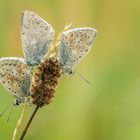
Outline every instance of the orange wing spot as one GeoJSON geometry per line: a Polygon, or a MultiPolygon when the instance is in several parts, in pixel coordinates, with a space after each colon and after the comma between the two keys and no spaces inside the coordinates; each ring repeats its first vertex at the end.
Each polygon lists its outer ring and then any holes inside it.
{"type": "Polygon", "coordinates": [[[18,64],[16,67],[16,69],[17,73],[22,74],[23,72],[23,70],[25,70],[27,66],[24,64],[18,64]]]}
{"type": "Polygon", "coordinates": [[[80,40],[81,42],[85,42],[85,40],[86,42],[85,37],[81,37],[80,40]]]}
{"type": "Polygon", "coordinates": [[[70,44],[73,44],[73,40],[74,42],[73,38],[70,38],[69,41],[70,44]]]}
{"type": "Polygon", "coordinates": [[[9,83],[14,83],[15,81],[15,77],[13,76],[9,76],[11,77],[7,77],[7,81],[12,81],[9,83]]]}
{"type": "Polygon", "coordinates": [[[77,45],[73,45],[72,49],[76,49],[77,47],[77,45]]]}
{"type": "Polygon", "coordinates": [[[77,53],[83,52],[80,50],[84,49],[79,45],[77,45],[76,49],[77,53]]]}
{"type": "Polygon", "coordinates": [[[23,64],[22,65],[22,69],[25,70],[27,66],[23,64]]]}

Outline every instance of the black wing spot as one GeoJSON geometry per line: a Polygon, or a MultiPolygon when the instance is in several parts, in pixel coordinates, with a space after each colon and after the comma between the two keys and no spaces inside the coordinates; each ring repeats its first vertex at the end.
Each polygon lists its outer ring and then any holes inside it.
{"type": "Polygon", "coordinates": [[[71,37],[73,37],[73,33],[72,32],[71,37]]]}

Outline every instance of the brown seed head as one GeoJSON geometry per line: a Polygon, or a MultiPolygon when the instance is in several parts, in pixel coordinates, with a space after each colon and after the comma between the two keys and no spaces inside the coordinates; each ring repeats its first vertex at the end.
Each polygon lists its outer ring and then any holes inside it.
{"type": "Polygon", "coordinates": [[[35,104],[40,107],[45,106],[43,105],[49,104],[52,100],[52,99],[55,95],[55,91],[57,84],[58,80],[61,76],[61,71],[59,63],[57,59],[53,57],[49,57],[51,58],[44,59],[44,60],[39,66],[37,69],[37,71],[34,76],[34,78],[31,85],[31,96],[33,99],[33,104],[35,104]]]}

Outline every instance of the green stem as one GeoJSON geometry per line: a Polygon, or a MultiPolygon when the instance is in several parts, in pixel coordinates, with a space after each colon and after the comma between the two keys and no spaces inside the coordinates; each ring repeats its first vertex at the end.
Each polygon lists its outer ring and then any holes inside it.
{"type": "Polygon", "coordinates": [[[22,135],[21,135],[19,140],[23,140],[26,134],[31,123],[35,115],[39,108],[39,106],[36,106],[36,107],[29,120],[27,124],[26,125],[26,126],[22,132],[22,135]]]}

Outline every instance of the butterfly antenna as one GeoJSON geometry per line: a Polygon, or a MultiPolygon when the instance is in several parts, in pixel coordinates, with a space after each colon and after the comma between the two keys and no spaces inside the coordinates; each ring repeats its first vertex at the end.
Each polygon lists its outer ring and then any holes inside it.
{"type": "Polygon", "coordinates": [[[91,84],[90,83],[83,75],[78,72],[74,72],[80,77],[80,79],[84,80],[87,84],[91,84]]]}
{"type": "Polygon", "coordinates": [[[7,124],[9,122],[11,115],[11,114],[13,110],[13,106],[14,107],[12,104],[11,109],[8,116],[7,120],[7,124]]]}
{"type": "Polygon", "coordinates": [[[11,103],[7,105],[4,110],[0,113],[0,117],[2,117],[5,112],[7,111],[11,104],[11,103]]]}

